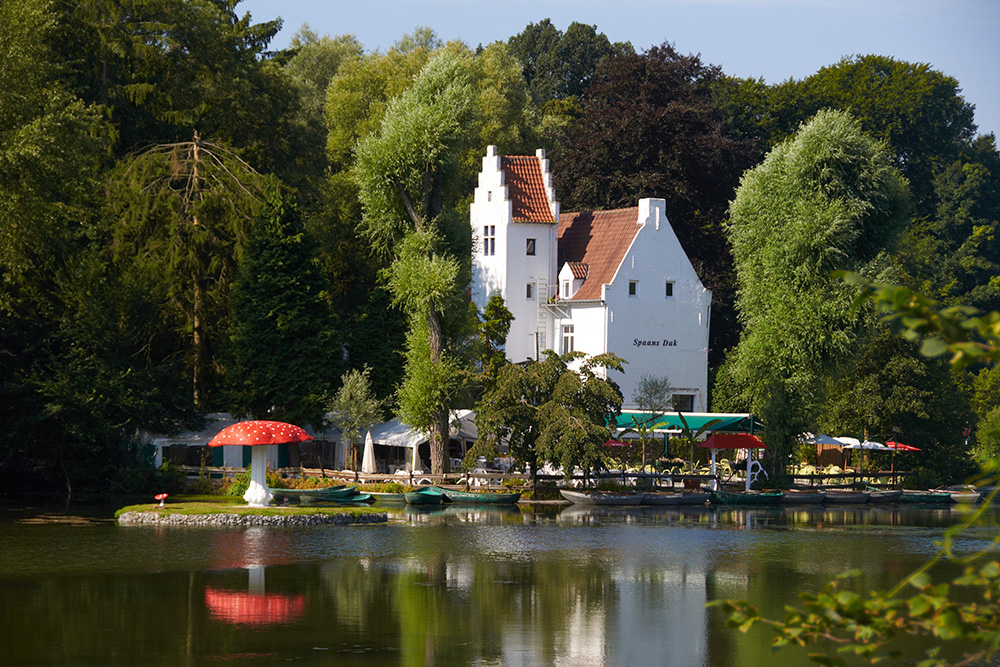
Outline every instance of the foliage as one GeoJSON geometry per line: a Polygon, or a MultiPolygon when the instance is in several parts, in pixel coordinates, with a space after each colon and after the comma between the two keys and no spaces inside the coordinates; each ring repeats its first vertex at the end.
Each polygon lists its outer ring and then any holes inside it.
{"type": "Polygon", "coordinates": [[[556,28],[548,18],[536,23],[531,23],[519,34],[508,39],[508,46],[521,65],[523,76],[536,103],[582,96],[599,64],[607,58],[617,53],[632,53],[632,46],[627,43],[611,43],[603,33],[598,33],[596,27],[575,22],[571,23],[564,33],[556,28]]]}
{"type": "MultiPolygon", "coordinates": [[[[1000,463],[993,459],[984,464],[984,481],[994,484],[993,489],[979,507],[960,523],[947,529],[936,555],[889,590],[860,595],[841,586],[851,572],[829,583],[820,593],[802,593],[802,607],[790,608],[784,620],[762,618],[755,607],[744,601],[714,601],[728,616],[727,624],[745,632],[760,622],[775,629],[774,647],[827,645],[834,647],[824,653],[811,653],[810,659],[820,665],[845,665],[845,655],[855,655],[874,665],[895,654],[893,646],[913,635],[932,637],[936,642],[919,664],[924,667],[967,665],[991,659],[1000,649],[1000,616],[997,612],[1000,595],[1000,563],[995,559],[1000,533],[994,535],[984,547],[972,553],[958,553],[959,538],[987,512],[992,511],[1000,477],[1000,463]],[[930,573],[942,558],[965,564],[964,573],[950,583],[934,583],[930,573]],[[945,646],[964,653],[956,663],[945,657],[945,646]],[[910,587],[917,591],[910,597],[903,597],[910,587]]],[[[994,328],[988,324],[1000,320],[1000,313],[979,314],[968,309],[952,307],[936,310],[934,302],[900,286],[872,283],[855,274],[846,273],[847,282],[862,286],[862,299],[871,299],[898,331],[911,340],[924,340],[923,353],[933,356],[951,353],[951,365],[957,367],[980,362],[996,364],[1000,341],[1000,327],[994,328]],[[974,346],[968,343],[973,333],[982,337],[974,346]]]]}
{"type": "Polygon", "coordinates": [[[731,262],[722,224],[741,173],[754,163],[746,146],[732,137],[715,108],[713,89],[721,76],[720,67],[704,64],[697,55],[682,55],[671,45],[666,43],[639,54],[619,54],[602,61],[583,100],[580,116],[568,126],[553,154],[553,171],[564,211],[632,207],[643,197],[664,198],[670,224],[704,284],[713,291],[711,348],[719,353],[735,344],[736,328],[730,305],[731,262]]]}
{"type": "Polygon", "coordinates": [[[542,361],[531,360],[505,366],[501,371],[494,386],[486,391],[476,410],[476,423],[481,439],[508,442],[510,455],[535,478],[539,465],[548,462],[562,468],[567,476],[572,475],[574,468],[580,468],[587,474],[599,470],[603,462],[604,444],[614,433],[615,416],[620,412],[622,397],[617,385],[598,369],[622,370],[624,361],[610,353],[587,358],[581,353],[570,353],[560,356],[547,350],[542,361]]]}
{"type": "Polygon", "coordinates": [[[386,402],[374,396],[370,379],[371,371],[366,365],[361,371],[354,369],[346,371],[341,379],[341,385],[333,399],[328,406],[328,410],[331,414],[331,422],[341,430],[342,440],[352,445],[360,439],[362,433],[368,430],[382,419],[386,402]]]}
{"type": "Polygon", "coordinates": [[[850,268],[872,275],[884,275],[888,263],[885,248],[892,243],[907,211],[907,190],[884,146],[868,138],[849,114],[823,111],[801,129],[794,139],[775,147],[763,164],[744,175],[731,209],[727,229],[733,249],[739,295],[737,305],[744,330],[738,346],[730,355],[716,378],[716,402],[723,409],[754,412],[768,425],[763,439],[779,473],[799,434],[808,428],[823,397],[820,392],[824,379],[837,364],[853,355],[857,344],[873,328],[869,317],[851,307],[854,290],[831,277],[833,269],[850,268]]]}
{"type": "Polygon", "coordinates": [[[322,297],[326,287],[318,268],[310,239],[305,235],[300,213],[291,198],[274,183],[265,191],[266,209],[252,222],[248,243],[242,257],[232,299],[232,319],[226,378],[227,402],[232,413],[295,423],[318,425],[322,420],[327,396],[332,389],[337,364],[335,331],[322,297]]]}
{"type": "Polygon", "coordinates": [[[638,435],[639,447],[639,457],[641,469],[645,471],[647,446],[654,447],[659,443],[653,426],[668,410],[672,405],[673,391],[667,376],[660,377],[644,374],[640,378],[633,393],[632,399],[643,417],[631,414],[632,425],[621,432],[618,438],[624,438],[629,435],[638,435]]]}
{"type": "MultiPolygon", "coordinates": [[[[448,403],[457,390],[457,358],[449,353],[444,321],[449,312],[459,319],[468,313],[458,301],[458,286],[467,283],[469,269],[456,259],[458,247],[447,235],[458,227],[456,180],[459,150],[467,139],[467,122],[474,116],[474,99],[469,56],[445,50],[431,58],[407,91],[391,102],[379,130],[360,143],[354,172],[364,207],[362,231],[377,252],[393,260],[386,277],[395,302],[408,314],[407,361],[403,382],[398,394],[403,421],[430,434],[432,470],[437,474],[446,471],[448,403]]],[[[464,225],[465,237],[469,237],[468,225],[464,225]]]]}
{"type": "Polygon", "coordinates": [[[123,162],[108,178],[106,223],[114,259],[127,272],[158,273],[167,291],[167,301],[173,309],[172,317],[190,339],[191,356],[189,364],[195,404],[201,407],[209,404],[217,382],[218,355],[228,334],[229,290],[236,275],[238,258],[246,244],[250,223],[263,207],[265,179],[227,147],[203,140],[196,134],[192,141],[155,146],[123,162]]]}

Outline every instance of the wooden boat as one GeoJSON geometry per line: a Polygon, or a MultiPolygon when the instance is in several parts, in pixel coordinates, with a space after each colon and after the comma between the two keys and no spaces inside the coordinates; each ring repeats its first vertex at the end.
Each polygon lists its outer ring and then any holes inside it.
{"type": "Polygon", "coordinates": [[[682,492],[678,501],[678,505],[704,505],[711,500],[710,494],[706,492],[682,492]]]}
{"type": "Polygon", "coordinates": [[[723,491],[711,491],[710,494],[712,504],[727,505],[776,505],[781,503],[784,493],[780,491],[769,492],[763,491],[755,491],[739,493],[734,493],[723,491]]]}
{"type": "Polygon", "coordinates": [[[355,494],[335,499],[332,501],[340,504],[370,504],[375,502],[374,497],[368,493],[355,493],[355,494]]]}
{"type": "Polygon", "coordinates": [[[782,504],[819,504],[824,502],[827,496],[826,491],[787,490],[782,498],[782,504]]]}
{"type": "Polygon", "coordinates": [[[410,492],[406,492],[404,496],[406,503],[410,505],[438,505],[442,503],[444,496],[441,492],[433,487],[425,487],[410,492]]]}
{"type": "Polygon", "coordinates": [[[297,500],[302,503],[306,503],[314,501],[319,501],[336,500],[345,497],[357,494],[357,490],[355,486],[335,485],[337,486],[311,489],[300,489],[268,488],[275,501],[283,501],[286,497],[290,500],[297,500]]]}
{"type": "Polygon", "coordinates": [[[978,502],[981,494],[977,491],[953,491],[949,493],[952,502],[959,504],[974,504],[978,502]]]}
{"type": "Polygon", "coordinates": [[[638,505],[642,504],[644,494],[640,493],[618,493],[594,491],[595,492],[583,492],[560,489],[560,494],[567,500],[574,504],[589,505],[638,505]]]}
{"type": "Polygon", "coordinates": [[[644,492],[641,504],[646,505],[654,505],[658,506],[675,505],[679,504],[682,494],[678,493],[660,492],[644,492]]]}
{"type": "Polygon", "coordinates": [[[368,492],[368,494],[372,496],[376,503],[387,504],[406,504],[405,494],[402,492],[397,493],[381,492],[368,492]]]}
{"type": "Polygon", "coordinates": [[[942,491],[906,490],[904,488],[898,502],[903,503],[909,503],[914,504],[919,503],[923,504],[942,503],[952,503],[951,493],[942,491]]]}
{"type": "Polygon", "coordinates": [[[442,491],[449,500],[455,503],[472,504],[513,504],[517,503],[521,495],[521,491],[513,492],[499,492],[495,493],[487,492],[475,492],[446,489],[442,491]]]}
{"type": "Polygon", "coordinates": [[[841,490],[827,490],[826,502],[834,504],[863,504],[868,502],[870,495],[868,492],[841,490]]]}
{"type": "Polygon", "coordinates": [[[898,502],[903,494],[903,490],[876,490],[868,492],[870,493],[868,503],[891,503],[898,502]]]}

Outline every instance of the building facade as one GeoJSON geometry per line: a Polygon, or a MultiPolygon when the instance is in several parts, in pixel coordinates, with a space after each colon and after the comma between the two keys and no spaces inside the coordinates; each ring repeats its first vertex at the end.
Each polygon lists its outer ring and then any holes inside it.
{"type": "Polygon", "coordinates": [[[707,367],[711,292],[703,286],[666,217],[663,199],[641,199],[634,208],[561,214],[544,150],[533,156],[502,156],[490,145],[485,156],[469,214],[474,238],[472,298],[481,311],[493,293],[500,293],[514,317],[504,350],[512,362],[539,358],[544,349],[562,353],[576,350],[589,355],[612,352],[628,361],[624,374],[609,370],[609,376],[621,386],[625,408],[635,408],[633,396],[642,375],[666,376],[673,387],[677,408],[690,411],[707,410],[707,367]]]}

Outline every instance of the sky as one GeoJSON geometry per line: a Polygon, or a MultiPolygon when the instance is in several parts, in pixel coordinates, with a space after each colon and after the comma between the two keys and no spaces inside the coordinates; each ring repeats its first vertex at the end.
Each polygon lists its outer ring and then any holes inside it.
{"type": "Polygon", "coordinates": [[[846,56],[876,54],[914,63],[924,63],[957,80],[966,101],[976,106],[975,119],[981,134],[1000,132],[1000,0],[359,0],[245,0],[236,7],[239,13],[250,12],[255,23],[281,17],[284,27],[270,47],[281,50],[305,22],[320,35],[354,34],[369,51],[388,48],[401,36],[422,25],[432,28],[442,40],[461,39],[471,47],[507,38],[548,17],[560,31],[574,21],[594,25],[612,41],[629,41],[638,51],[670,41],[681,53],[700,54],[702,62],[717,65],[728,75],[763,79],[768,83],[804,78],[846,56]]]}

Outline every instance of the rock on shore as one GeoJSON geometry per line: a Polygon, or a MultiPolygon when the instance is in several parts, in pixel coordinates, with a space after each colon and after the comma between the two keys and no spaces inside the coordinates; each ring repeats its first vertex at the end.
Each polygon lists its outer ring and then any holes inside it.
{"type": "Polygon", "coordinates": [[[233,526],[303,526],[334,524],[346,525],[351,524],[387,523],[387,515],[383,513],[357,514],[266,515],[248,514],[241,515],[228,513],[188,515],[178,513],[161,515],[157,512],[124,512],[117,518],[120,525],[157,525],[226,527],[233,526]]]}

